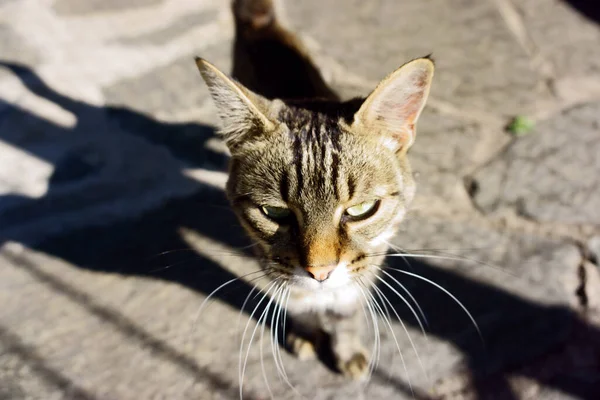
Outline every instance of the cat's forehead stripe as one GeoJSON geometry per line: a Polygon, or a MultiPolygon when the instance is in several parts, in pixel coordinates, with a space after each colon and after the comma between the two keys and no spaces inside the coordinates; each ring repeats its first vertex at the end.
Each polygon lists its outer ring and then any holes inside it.
{"type": "Polygon", "coordinates": [[[300,195],[301,188],[303,187],[304,183],[302,168],[303,149],[300,136],[295,134],[290,130],[292,134],[294,159],[296,175],[296,185],[297,183],[296,192],[296,196],[300,195]]]}
{"type": "Polygon", "coordinates": [[[284,169],[279,183],[280,187],[280,194],[284,202],[289,202],[290,194],[290,189],[289,172],[285,169],[284,169]]]}
{"type": "Polygon", "coordinates": [[[290,130],[292,137],[294,159],[296,175],[296,195],[301,197],[305,182],[309,182],[321,194],[332,193],[337,200],[340,200],[339,189],[340,167],[340,154],[339,125],[334,119],[320,113],[301,109],[286,109],[280,117],[290,130]]]}

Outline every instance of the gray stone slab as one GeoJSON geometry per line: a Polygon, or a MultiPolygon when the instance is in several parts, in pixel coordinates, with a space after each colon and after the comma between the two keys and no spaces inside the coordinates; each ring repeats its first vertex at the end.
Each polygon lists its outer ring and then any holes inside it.
{"type": "Polygon", "coordinates": [[[54,2],[54,8],[59,15],[68,16],[78,16],[90,14],[96,14],[102,12],[116,12],[137,9],[141,7],[159,4],[164,0],[129,0],[125,2],[112,0],[95,0],[82,2],[75,0],[58,0],[54,2]]]}
{"type": "Polygon", "coordinates": [[[163,29],[133,37],[119,39],[117,42],[132,46],[157,45],[168,43],[179,36],[197,27],[212,21],[217,18],[218,14],[217,10],[204,10],[197,12],[192,12],[177,19],[163,29]]]}
{"type": "Polygon", "coordinates": [[[522,114],[532,110],[537,94],[536,86],[539,78],[532,68],[528,57],[515,40],[492,2],[467,0],[453,1],[438,0],[425,2],[400,2],[393,0],[370,1],[311,1],[284,2],[290,22],[299,30],[311,36],[319,42],[324,52],[340,62],[349,70],[375,80],[381,79],[408,60],[432,53],[436,60],[437,68],[432,94],[451,102],[465,109],[474,108],[502,114],[522,114]]]}
{"type": "Polygon", "coordinates": [[[480,161],[481,155],[490,152],[503,141],[501,132],[491,132],[483,129],[480,125],[437,113],[426,109],[420,119],[417,129],[417,138],[409,153],[409,157],[417,185],[417,200],[414,207],[420,207],[419,200],[420,196],[452,208],[463,208],[469,206],[468,197],[464,195],[464,176],[480,161]]]}
{"type": "Polygon", "coordinates": [[[489,213],[508,207],[515,208],[521,215],[541,221],[555,221],[569,223],[587,223],[598,224],[600,220],[600,197],[598,193],[598,171],[600,171],[600,159],[595,155],[600,154],[600,103],[594,103],[576,107],[539,124],[530,135],[519,138],[500,156],[474,175],[478,188],[474,196],[475,204],[485,212],[489,213]]]}
{"type": "MultiPolygon", "coordinates": [[[[215,15],[203,2],[197,12],[156,25],[119,26],[120,34],[108,43],[94,43],[95,34],[68,50],[78,54],[128,54],[164,45],[166,58],[139,58],[151,71],[136,75],[134,62],[116,78],[72,87],[70,98],[52,87],[69,88],[69,70],[78,76],[100,76],[74,62],[63,72],[45,70],[48,88],[29,75],[30,95],[24,105],[2,104],[0,141],[52,166],[48,192],[38,199],[16,194],[0,197],[0,309],[0,395],[18,399],[227,399],[238,398],[238,361],[241,333],[250,315],[246,310],[237,323],[249,285],[226,287],[196,320],[199,304],[219,285],[257,267],[253,258],[236,250],[248,244],[220,189],[208,178],[222,169],[225,158],[208,126],[217,121],[206,90],[193,64],[193,55],[205,57],[227,72],[230,67],[231,43],[219,38],[215,45],[176,43],[189,50],[189,57],[170,47],[198,24],[208,23],[215,15]],[[53,121],[59,108],[74,116],[74,127],[53,121]],[[203,167],[198,182],[183,175],[183,167],[203,167]],[[89,100],[77,97],[80,86],[89,100]],[[27,243],[28,250],[7,241],[27,243]]],[[[411,384],[418,397],[477,398],[506,393],[517,399],[535,395],[585,398],[580,389],[599,369],[591,364],[568,363],[544,376],[544,354],[585,342],[574,331],[600,337],[597,326],[574,317],[581,254],[576,247],[559,241],[495,230],[478,217],[447,215],[446,219],[428,218],[429,208],[418,214],[410,214],[393,244],[409,250],[435,249],[438,258],[413,258],[408,267],[400,257],[389,257],[389,266],[415,273],[443,286],[465,305],[481,329],[485,349],[465,311],[439,288],[397,271],[396,277],[412,292],[429,319],[428,341],[405,303],[382,283],[382,288],[403,319],[416,351],[401,324],[393,321],[391,333],[381,321],[382,359],[367,388],[344,380],[320,362],[299,362],[286,353],[281,354],[290,380],[307,399],[411,399],[411,384]],[[443,385],[455,376],[461,377],[457,391],[443,385]],[[394,340],[403,352],[405,369],[394,340]],[[473,385],[472,378],[491,385],[473,385]]],[[[539,99],[537,74],[492,3],[471,0],[303,2],[285,1],[291,23],[319,41],[323,52],[357,74],[373,81],[381,78],[410,58],[433,52],[439,66],[433,93],[464,111],[474,107],[502,116],[529,112],[539,99]]],[[[597,210],[581,199],[597,172],[598,104],[576,108],[541,124],[531,136],[522,138],[475,176],[480,189],[475,200],[486,213],[517,204],[520,211],[540,220],[598,222],[597,210]],[[511,191],[495,190],[499,175],[512,184],[511,191]],[[553,198],[555,185],[567,196],[553,198]],[[538,172],[537,158],[546,161],[538,172]]],[[[439,199],[437,206],[455,207],[463,176],[504,138],[481,125],[427,110],[420,121],[417,141],[410,155],[419,178],[419,194],[439,199]]],[[[593,54],[594,27],[575,18],[567,9],[539,0],[521,9],[537,44],[554,57],[560,71],[571,74],[592,74],[596,63],[582,59],[584,50],[593,54]],[[555,25],[559,36],[574,35],[581,48],[548,31],[555,25]],[[561,46],[538,42],[546,35],[561,46]]],[[[155,9],[155,20],[163,22],[156,0],[86,2],[61,0],[53,3],[54,12],[38,9],[51,27],[81,26],[87,16],[130,14],[131,22],[155,9]]],[[[262,358],[257,336],[249,354],[244,387],[245,399],[269,399],[265,375],[277,400],[297,397],[278,377],[266,328],[262,358]]],[[[24,49],[10,28],[0,28],[0,40],[9,44],[9,58],[36,68],[43,55],[55,55],[54,48],[24,49]]],[[[596,355],[600,346],[589,346],[575,356],[566,351],[563,359],[580,360],[582,354],[596,355]]],[[[32,173],[15,167],[10,177],[32,173]]],[[[225,21],[218,31],[229,37],[225,21]]],[[[23,18],[32,15],[24,2],[23,18]]]]}
{"type": "MultiPolygon", "coordinates": [[[[452,345],[450,351],[439,345],[428,345],[417,339],[417,348],[428,348],[420,355],[434,383],[465,369],[478,376],[505,370],[511,366],[531,360],[566,339],[569,323],[573,316],[567,310],[573,299],[573,289],[566,284],[575,273],[581,257],[574,246],[527,236],[496,232],[465,221],[457,222],[414,217],[408,219],[393,242],[404,249],[428,253],[422,249],[433,249],[433,258],[407,258],[407,264],[400,258],[388,258],[390,264],[409,272],[423,276],[442,286],[456,296],[475,318],[482,333],[485,349],[480,345],[472,323],[461,308],[448,296],[430,284],[419,284],[417,279],[397,273],[396,277],[409,288],[427,315],[431,329],[430,335],[452,345]],[[480,262],[443,259],[455,255],[480,262]]],[[[401,348],[410,350],[410,344],[402,337],[401,348]]],[[[407,314],[405,321],[412,321],[407,314]]]]}
{"type": "Polygon", "coordinates": [[[0,49],[2,49],[2,61],[7,62],[16,62],[30,64],[36,64],[40,62],[40,55],[35,49],[30,46],[15,32],[11,28],[8,24],[2,23],[0,26],[0,49]]]}
{"type": "Polygon", "coordinates": [[[594,259],[594,261],[597,265],[600,264],[600,236],[594,236],[588,241],[587,245],[589,252],[590,250],[591,255],[594,259]]]}
{"type": "MultiPolygon", "coordinates": [[[[205,48],[197,49],[190,47],[189,55],[178,59],[164,66],[159,66],[147,73],[119,81],[103,89],[107,104],[125,104],[143,112],[155,115],[176,115],[186,111],[191,111],[207,104],[212,105],[206,86],[202,80],[194,62],[194,56],[203,57],[223,70],[228,72],[231,67],[231,58],[232,44],[228,41],[221,41],[216,44],[205,48]]],[[[216,123],[215,113],[211,113],[212,120],[207,122],[216,123]]]]}
{"type": "Polygon", "coordinates": [[[598,24],[600,20],[600,16],[597,5],[592,2],[575,0],[569,1],[534,0],[530,1],[513,2],[521,13],[527,31],[544,58],[551,62],[557,77],[574,76],[597,76],[600,69],[600,28],[598,24]]]}
{"type": "MultiPolygon", "coordinates": [[[[55,369],[91,393],[126,399],[138,391],[146,397],[194,398],[202,393],[203,398],[235,398],[240,334],[248,319],[247,312],[237,327],[239,309],[248,289],[224,290],[197,320],[195,330],[191,329],[198,307],[207,294],[232,276],[230,271],[248,272],[257,267],[254,261],[218,249],[240,247],[246,242],[218,190],[185,200],[179,200],[140,219],[75,232],[32,245],[41,252],[19,251],[10,245],[2,262],[2,282],[13,283],[2,290],[0,322],[36,349],[55,369]],[[167,250],[189,247],[196,251],[173,253],[178,256],[151,258],[167,250]],[[182,239],[179,226],[187,227],[196,234],[182,239]]],[[[430,279],[454,294],[474,316],[483,334],[485,350],[463,309],[437,288],[401,274],[395,275],[413,294],[429,319],[429,340],[419,333],[418,324],[403,302],[386,292],[406,324],[420,360],[401,324],[392,323],[408,372],[404,368],[393,337],[384,322],[380,322],[382,340],[381,361],[367,389],[345,381],[318,362],[300,362],[283,353],[283,361],[290,380],[306,398],[328,399],[363,398],[374,399],[411,398],[410,383],[418,393],[429,393],[442,378],[466,369],[481,375],[500,373],[510,365],[524,363],[565,339],[572,319],[567,308],[573,293],[564,283],[567,275],[575,274],[580,255],[574,246],[534,238],[499,233],[465,222],[452,222],[411,217],[393,243],[408,249],[441,249],[494,264],[506,271],[458,260],[414,259],[407,267],[400,258],[390,258],[390,265],[430,279]]],[[[256,343],[249,354],[245,385],[248,398],[269,397],[263,378],[259,347],[256,343]]],[[[264,345],[265,372],[276,399],[294,398],[295,394],[278,378],[269,343],[264,345]]]]}
{"type": "MultiPolygon", "coordinates": [[[[203,143],[212,133],[212,129],[198,124],[166,124],[130,110],[121,108],[101,108],[87,103],[66,101],[61,104],[73,112],[77,119],[76,125],[71,128],[61,127],[17,107],[8,107],[3,114],[3,129],[1,139],[53,165],[47,191],[40,199],[17,194],[4,195],[0,199],[0,237],[25,240],[33,235],[39,238],[91,223],[105,223],[110,220],[158,206],[172,196],[186,196],[200,189],[198,183],[182,175],[183,162],[173,155],[180,154],[189,144],[182,143],[191,140],[195,142],[194,154],[197,163],[203,159],[203,143]],[[167,142],[173,144],[171,151],[164,147],[167,142]],[[190,130],[196,134],[190,140],[190,130]]],[[[9,176],[12,165],[7,165],[4,172],[9,176]]]]}
{"type": "MultiPolygon", "coordinates": [[[[573,245],[531,236],[494,231],[467,220],[453,222],[444,220],[416,216],[408,219],[393,242],[406,250],[416,249],[418,253],[428,253],[422,249],[432,249],[432,258],[407,258],[408,264],[400,258],[388,258],[388,263],[409,272],[423,276],[444,287],[461,301],[477,321],[485,343],[485,351],[480,347],[474,328],[463,310],[449,297],[431,284],[411,286],[417,283],[416,278],[397,273],[397,277],[408,287],[428,315],[430,335],[451,344],[452,351],[415,341],[428,350],[420,355],[439,392],[450,395],[453,390],[444,384],[445,378],[466,373],[468,383],[474,375],[481,384],[460,384],[461,392],[466,385],[474,396],[465,398],[494,398],[505,392],[509,394],[515,389],[507,384],[509,376],[520,377],[529,382],[516,389],[516,398],[526,398],[527,391],[533,386],[547,387],[564,393],[571,369],[558,369],[553,377],[558,383],[554,385],[538,369],[514,368],[534,362],[547,352],[562,346],[568,346],[573,329],[598,332],[598,328],[578,321],[576,312],[569,311],[575,297],[577,267],[582,259],[578,249],[573,245]],[[455,256],[464,257],[472,261],[451,259],[455,256]]],[[[409,343],[401,342],[402,349],[410,349],[409,343]]],[[[573,339],[576,343],[585,341],[573,339]]]]}

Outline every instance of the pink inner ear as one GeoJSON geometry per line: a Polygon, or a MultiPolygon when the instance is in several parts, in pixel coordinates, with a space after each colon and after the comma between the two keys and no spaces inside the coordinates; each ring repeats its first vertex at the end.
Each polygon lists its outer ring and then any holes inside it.
{"type": "Polygon", "coordinates": [[[399,69],[381,83],[367,99],[359,111],[357,121],[368,127],[370,126],[376,130],[387,147],[399,149],[408,148],[413,143],[415,135],[415,126],[426,99],[433,70],[431,63],[422,60],[418,60],[399,69]]]}
{"type": "Polygon", "coordinates": [[[378,113],[378,119],[382,119],[388,123],[389,127],[392,131],[396,131],[408,125],[414,125],[415,120],[420,109],[422,94],[420,93],[413,93],[401,99],[395,100],[384,101],[381,108],[378,113]]]}
{"type": "Polygon", "coordinates": [[[419,111],[421,107],[422,94],[421,90],[410,94],[405,94],[395,99],[394,98],[383,101],[377,113],[377,120],[384,124],[389,135],[399,142],[399,150],[412,142],[415,133],[414,128],[419,111]]]}

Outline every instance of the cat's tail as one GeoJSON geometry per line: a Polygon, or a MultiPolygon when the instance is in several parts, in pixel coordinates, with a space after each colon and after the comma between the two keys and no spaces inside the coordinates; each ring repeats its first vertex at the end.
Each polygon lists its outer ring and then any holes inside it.
{"type": "Polygon", "coordinates": [[[275,0],[232,0],[232,7],[236,30],[232,76],[250,89],[268,98],[299,99],[321,98],[332,99],[337,99],[336,94],[329,88],[299,37],[285,27],[277,17],[275,9],[275,0]]]}
{"type": "Polygon", "coordinates": [[[232,9],[237,26],[243,26],[247,30],[249,29],[257,31],[272,28],[276,22],[276,17],[273,0],[234,0],[232,4],[232,9]]]}

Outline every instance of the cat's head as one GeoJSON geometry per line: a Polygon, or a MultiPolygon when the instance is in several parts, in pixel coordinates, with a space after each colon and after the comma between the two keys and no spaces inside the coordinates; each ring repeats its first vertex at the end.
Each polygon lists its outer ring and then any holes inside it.
{"type": "Polygon", "coordinates": [[[415,140],[415,124],[426,102],[434,70],[433,62],[426,57],[409,62],[384,79],[366,99],[339,103],[320,101],[287,104],[280,100],[269,100],[254,93],[228,77],[206,61],[198,59],[197,64],[215,102],[222,123],[221,132],[232,154],[227,191],[228,198],[246,231],[258,245],[263,267],[274,276],[288,278],[290,283],[306,289],[338,288],[348,284],[355,278],[376,272],[385,252],[415,193],[415,187],[406,153],[415,140]]]}

